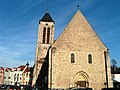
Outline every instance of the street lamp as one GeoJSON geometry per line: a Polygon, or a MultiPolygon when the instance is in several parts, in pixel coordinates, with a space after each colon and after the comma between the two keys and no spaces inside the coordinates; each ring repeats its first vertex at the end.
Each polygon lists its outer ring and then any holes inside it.
{"type": "Polygon", "coordinates": [[[26,65],[28,68],[29,64],[28,61],[26,65]]]}
{"type": "Polygon", "coordinates": [[[29,64],[28,61],[26,65],[27,67],[27,78],[26,85],[28,80],[28,82],[29,82],[28,78],[29,80],[28,75],[28,68],[29,64]]]}

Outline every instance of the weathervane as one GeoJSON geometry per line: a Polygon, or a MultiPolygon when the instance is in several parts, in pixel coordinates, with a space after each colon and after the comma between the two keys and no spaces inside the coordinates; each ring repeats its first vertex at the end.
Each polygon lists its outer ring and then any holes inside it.
{"type": "Polygon", "coordinates": [[[48,2],[46,2],[46,8],[47,6],[46,10],[48,13],[48,2]]]}

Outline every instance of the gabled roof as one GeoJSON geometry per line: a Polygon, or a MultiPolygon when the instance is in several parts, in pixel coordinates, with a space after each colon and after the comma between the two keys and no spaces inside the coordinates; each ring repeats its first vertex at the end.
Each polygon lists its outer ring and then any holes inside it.
{"type": "MultiPolygon", "coordinates": [[[[108,49],[107,48],[103,42],[101,40],[98,35],[97,35],[88,21],[81,12],[79,9],[74,15],[66,27],[62,33],[58,38],[53,44],[53,46],[58,47],[56,48],[60,48],[62,47],[63,49],[78,50],[82,50],[80,49],[84,50],[86,48],[90,49],[95,47],[96,47],[96,49],[99,49],[95,46],[97,46],[102,49],[104,50],[108,49]],[[90,44],[87,46],[85,45],[90,44]],[[91,46],[93,47],[90,47],[91,46]]],[[[93,49],[91,49],[93,50],[95,49],[93,49]]]]}
{"type": "Polygon", "coordinates": [[[26,66],[24,65],[22,65],[17,68],[21,68],[20,69],[22,72],[26,66]]]}
{"type": "Polygon", "coordinates": [[[0,67],[1,70],[4,70],[4,68],[2,67],[0,67]]]}
{"type": "Polygon", "coordinates": [[[39,22],[40,24],[40,21],[47,22],[54,22],[52,18],[48,12],[48,10],[43,17],[39,22]]]}
{"type": "Polygon", "coordinates": [[[8,72],[10,71],[11,73],[12,69],[7,67],[6,69],[5,67],[5,71],[8,72]]]}
{"type": "Polygon", "coordinates": [[[29,67],[25,69],[23,73],[29,72],[30,71],[30,67],[29,67]]]}

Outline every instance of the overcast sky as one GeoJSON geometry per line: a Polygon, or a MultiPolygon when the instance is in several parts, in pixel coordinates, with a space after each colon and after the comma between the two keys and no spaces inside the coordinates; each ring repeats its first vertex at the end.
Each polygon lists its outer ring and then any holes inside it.
{"type": "Polygon", "coordinates": [[[80,9],[83,14],[90,23],[94,30],[109,49],[110,55],[111,60],[116,58],[117,64],[119,67],[120,65],[120,17],[120,0],[0,0],[0,66],[7,67],[16,67],[20,65],[25,65],[28,61],[30,64],[30,66],[33,66],[34,62],[37,37],[38,23],[45,13],[47,9],[55,22],[55,40],[59,36],[77,10],[78,9],[74,6],[78,3],[80,4],[80,9]]]}

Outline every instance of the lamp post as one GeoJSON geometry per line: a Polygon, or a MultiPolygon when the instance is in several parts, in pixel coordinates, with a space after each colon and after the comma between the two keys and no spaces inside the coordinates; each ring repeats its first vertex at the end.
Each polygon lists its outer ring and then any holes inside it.
{"type": "Polygon", "coordinates": [[[27,77],[26,86],[28,84],[27,81],[29,82],[28,73],[28,68],[29,64],[28,61],[26,65],[27,67],[27,77]]]}

